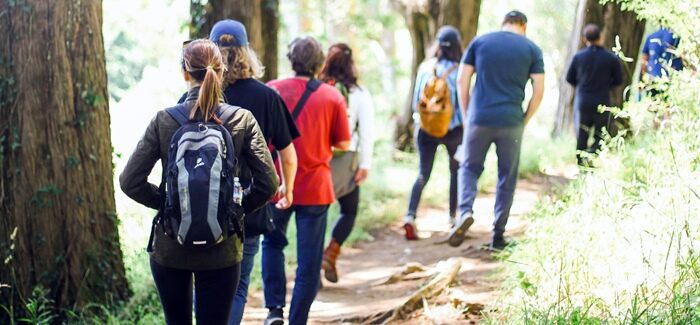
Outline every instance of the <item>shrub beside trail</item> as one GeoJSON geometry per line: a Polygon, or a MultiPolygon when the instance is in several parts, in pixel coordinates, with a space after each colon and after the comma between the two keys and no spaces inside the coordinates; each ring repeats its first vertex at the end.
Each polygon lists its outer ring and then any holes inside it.
{"type": "Polygon", "coordinates": [[[503,297],[496,311],[488,316],[493,323],[534,324],[596,324],[600,323],[643,324],[660,323],[687,324],[700,322],[700,257],[697,252],[700,247],[700,135],[700,77],[697,73],[699,46],[695,32],[700,26],[696,19],[700,4],[685,4],[687,10],[652,10],[675,1],[624,1],[626,5],[651,21],[665,21],[682,39],[680,51],[687,62],[685,70],[672,75],[671,81],[663,82],[666,94],[627,105],[621,113],[631,117],[633,126],[625,138],[607,139],[607,148],[601,153],[595,170],[585,172],[562,193],[543,199],[534,213],[525,239],[512,250],[505,253],[503,297]]]}

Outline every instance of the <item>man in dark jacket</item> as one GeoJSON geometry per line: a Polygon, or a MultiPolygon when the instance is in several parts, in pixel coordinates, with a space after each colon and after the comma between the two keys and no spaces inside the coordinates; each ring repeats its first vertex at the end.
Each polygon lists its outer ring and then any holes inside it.
{"type": "Polygon", "coordinates": [[[607,130],[611,127],[612,117],[609,111],[599,111],[599,105],[610,106],[610,91],[615,87],[620,85],[622,81],[621,64],[617,56],[603,47],[604,39],[601,35],[601,29],[596,25],[590,24],[585,27],[583,31],[587,47],[581,50],[574,56],[566,76],[566,81],[576,88],[574,107],[578,122],[577,139],[577,159],[579,165],[587,165],[586,153],[593,154],[598,151],[603,134],[603,129],[607,130]],[[588,142],[591,132],[594,137],[593,145],[589,146],[588,142]]]}

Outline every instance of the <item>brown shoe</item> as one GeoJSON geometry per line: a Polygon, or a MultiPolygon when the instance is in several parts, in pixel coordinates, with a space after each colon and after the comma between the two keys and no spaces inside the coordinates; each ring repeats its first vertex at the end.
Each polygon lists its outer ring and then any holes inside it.
{"type": "Polygon", "coordinates": [[[324,276],[326,280],[332,283],[338,283],[338,275],[336,267],[336,260],[340,252],[340,246],[334,238],[332,238],[327,248],[325,249],[322,264],[322,268],[324,272],[324,276]]]}

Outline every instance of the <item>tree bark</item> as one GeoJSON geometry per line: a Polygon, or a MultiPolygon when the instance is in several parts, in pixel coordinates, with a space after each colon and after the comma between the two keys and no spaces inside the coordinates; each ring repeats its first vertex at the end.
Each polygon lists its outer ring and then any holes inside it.
{"type": "Polygon", "coordinates": [[[130,294],[125,274],[119,239],[114,194],[112,153],[105,58],[102,31],[102,1],[51,0],[0,1],[0,100],[0,229],[0,282],[12,287],[0,289],[0,299],[3,305],[13,305],[17,313],[22,313],[19,298],[28,299],[35,287],[43,287],[58,308],[75,307],[91,303],[109,303],[127,298],[130,294]]]}
{"type": "Polygon", "coordinates": [[[195,38],[207,38],[211,29],[216,22],[225,19],[233,19],[241,22],[246,28],[249,44],[261,60],[266,69],[263,81],[277,78],[277,34],[279,27],[279,0],[210,0],[203,4],[201,0],[192,0],[190,8],[192,18],[190,26],[190,37],[195,38]]]}
{"type": "Polygon", "coordinates": [[[262,39],[264,46],[261,58],[264,66],[265,66],[265,74],[262,79],[266,81],[272,80],[278,78],[278,43],[279,17],[279,0],[263,0],[261,9],[262,17],[262,39]]]}
{"type": "MultiPolygon", "coordinates": [[[[619,37],[620,49],[624,55],[632,59],[632,62],[623,62],[623,84],[611,91],[611,102],[612,106],[622,107],[623,102],[630,96],[624,92],[631,84],[637,62],[640,47],[643,40],[645,21],[638,19],[635,13],[631,11],[623,11],[618,3],[609,3],[603,6],[596,0],[579,0],[577,14],[569,45],[567,60],[569,65],[575,53],[586,45],[581,33],[584,26],[591,23],[599,25],[605,38],[605,48],[614,48],[616,38],[619,37]]],[[[560,136],[566,132],[575,132],[573,120],[573,103],[575,95],[574,88],[565,81],[566,68],[560,77],[560,86],[558,107],[555,120],[555,124],[552,133],[554,137],[560,136]]],[[[624,125],[624,120],[617,123],[624,125]]]]}
{"type": "Polygon", "coordinates": [[[414,95],[415,81],[418,67],[426,58],[426,51],[432,46],[437,29],[444,25],[452,25],[461,32],[463,47],[469,44],[475,36],[477,31],[481,0],[431,0],[423,2],[412,0],[393,0],[392,3],[395,9],[401,13],[409,30],[413,46],[413,54],[411,74],[411,86],[409,90],[407,99],[401,114],[397,119],[394,138],[396,149],[407,151],[413,149],[413,133],[414,125],[412,115],[412,99],[414,95]]]}

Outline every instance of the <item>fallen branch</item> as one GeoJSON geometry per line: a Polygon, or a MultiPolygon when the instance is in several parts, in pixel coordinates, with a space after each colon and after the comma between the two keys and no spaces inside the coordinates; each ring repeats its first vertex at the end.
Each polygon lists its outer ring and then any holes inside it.
{"type": "Polygon", "coordinates": [[[365,324],[386,324],[392,321],[405,319],[409,315],[423,306],[423,300],[429,300],[437,296],[445,290],[455,279],[461,267],[461,261],[456,258],[450,258],[449,260],[441,262],[436,267],[438,270],[434,277],[426,284],[417,290],[399,306],[393,309],[373,315],[362,322],[365,324]]]}
{"type": "Polygon", "coordinates": [[[425,271],[428,271],[426,267],[419,263],[412,262],[407,264],[399,271],[392,275],[387,279],[375,285],[386,285],[395,283],[406,280],[412,280],[424,278],[429,276],[432,274],[425,271]]]}

